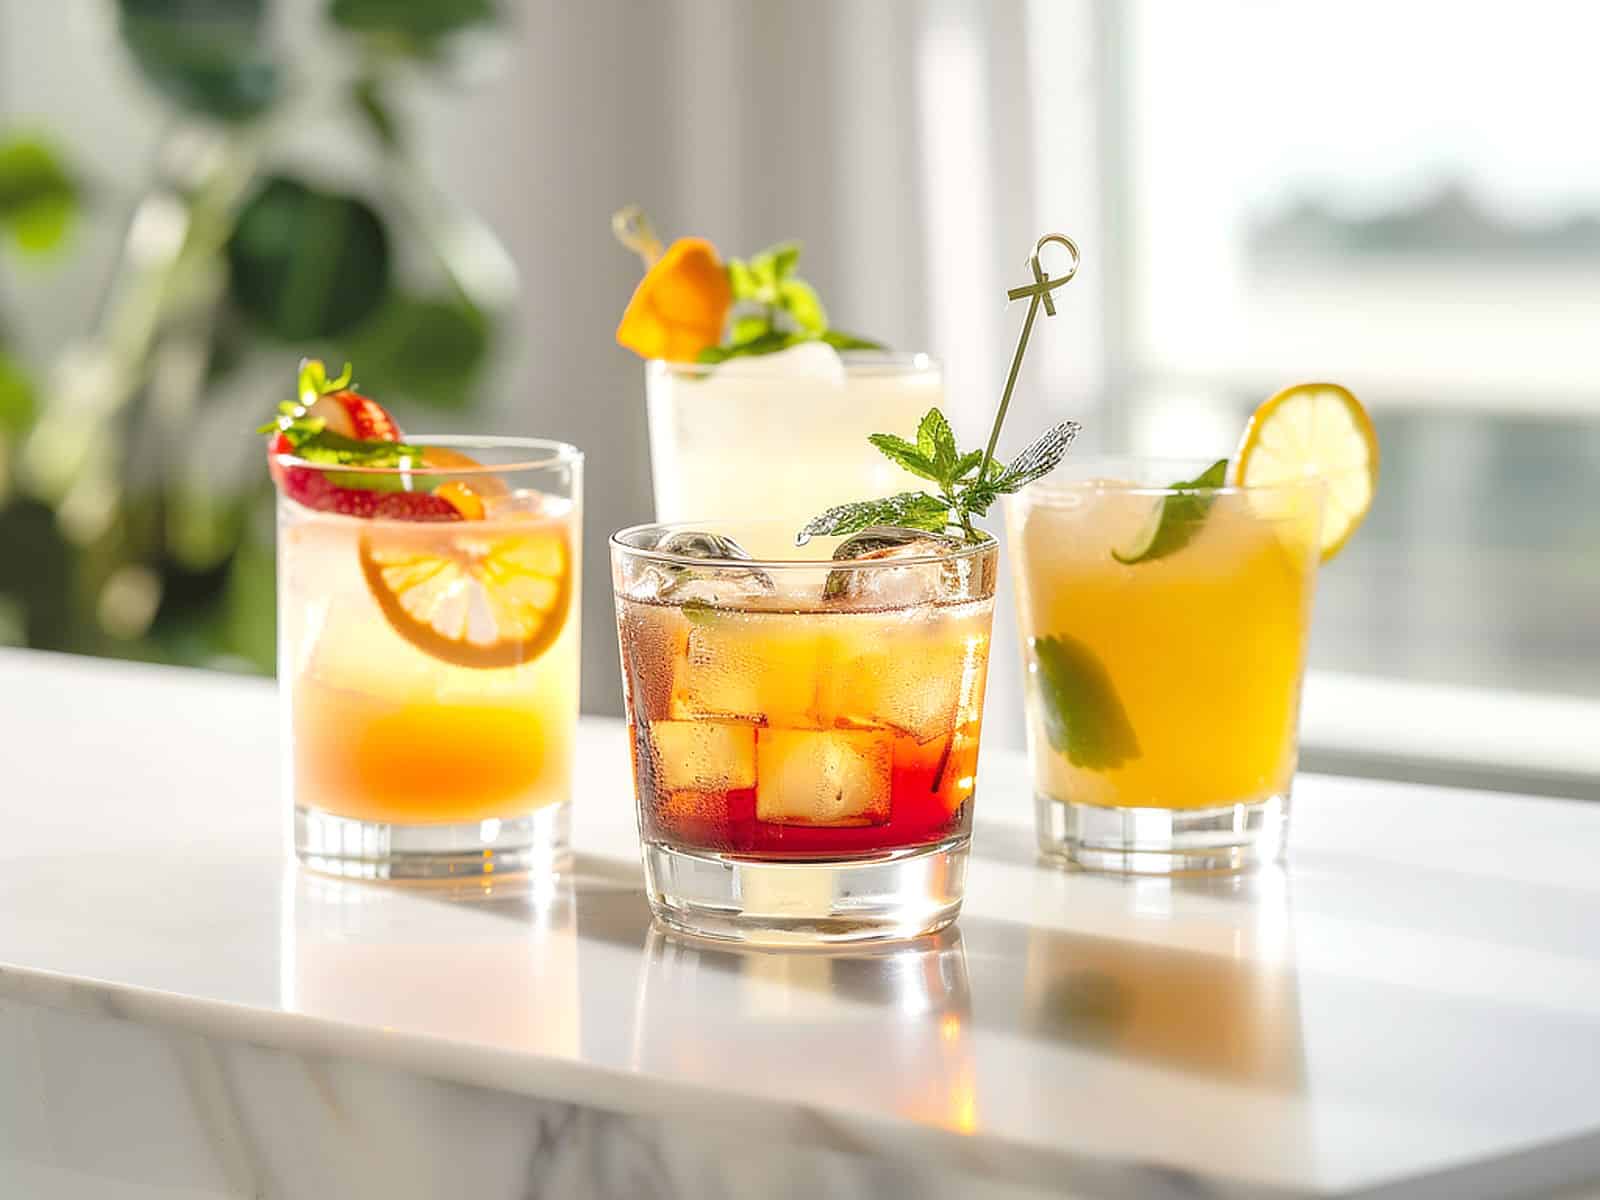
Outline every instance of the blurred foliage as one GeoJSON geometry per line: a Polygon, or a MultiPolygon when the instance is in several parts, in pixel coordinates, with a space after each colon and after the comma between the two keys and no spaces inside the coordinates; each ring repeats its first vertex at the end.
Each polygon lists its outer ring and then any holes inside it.
{"type": "MultiPolygon", "coordinates": [[[[430,86],[449,85],[463,45],[496,36],[502,20],[494,0],[323,0],[310,33],[316,53],[291,53],[270,0],[117,0],[118,29],[127,58],[169,111],[146,191],[135,200],[103,302],[82,305],[93,322],[65,334],[52,362],[25,362],[0,313],[0,546],[0,643],[270,672],[275,646],[272,496],[253,427],[292,389],[297,360],[307,354],[360,365],[359,385],[391,404],[456,412],[469,405],[491,359],[516,283],[502,249],[478,219],[432,183],[410,155],[406,99],[419,104],[430,86]],[[336,179],[295,161],[291,148],[316,126],[357,131],[336,179]]],[[[41,135],[0,130],[0,249],[47,267],[70,249],[70,231],[91,196],[63,150],[41,135]]]]}

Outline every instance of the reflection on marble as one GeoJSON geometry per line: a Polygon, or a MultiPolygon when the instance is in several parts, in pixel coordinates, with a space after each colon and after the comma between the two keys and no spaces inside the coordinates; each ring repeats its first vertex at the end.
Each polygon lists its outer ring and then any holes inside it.
{"type": "Polygon", "coordinates": [[[0,704],[17,745],[0,813],[0,1197],[350,1197],[497,1196],[1007,1196],[1495,1196],[1567,1187],[1600,1174],[1600,875],[1600,807],[1308,776],[1298,782],[1289,869],[1235,881],[1126,880],[1038,868],[1033,857],[1027,767],[1021,756],[986,755],[966,906],[958,925],[937,940],[871,951],[779,953],[675,941],[652,931],[639,875],[624,729],[604,720],[580,723],[574,872],[559,882],[397,886],[324,879],[285,864],[271,688],[232,679],[0,652],[0,704]]]}

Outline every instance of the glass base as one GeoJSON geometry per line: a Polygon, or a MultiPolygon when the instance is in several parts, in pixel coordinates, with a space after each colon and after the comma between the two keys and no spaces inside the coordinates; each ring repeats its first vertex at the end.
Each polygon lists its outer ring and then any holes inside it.
{"type": "Polygon", "coordinates": [[[928,846],[886,853],[870,859],[772,862],[702,851],[684,851],[659,843],[646,843],[643,857],[648,900],[655,917],[670,930],[707,938],[751,944],[783,946],[825,945],[907,939],[941,930],[957,918],[964,894],[969,838],[964,836],[928,846]]]}
{"type": "Polygon", "coordinates": [[[294,814],[295,851],[302,863],[310,869],[347,878],[391,880],[464,878],[525,872],[551,874],[565,870],[570,862],[570,803],[546,806],[525,815],[456,824],[398,824],[350,819],[315,808],[297,807],[294,814]]]}
{"type": "Polygon", "coordinates": [[[1091,870],[1150,875],[1239,872],[1280,860],[1285,848],[1290,797],[1284,792],[1253,802],[1204,809],[1110,808],[1057,800],[1041,794],[1036,796],[1037,828],[1040,851],[1048,859],[1091,870]]]}

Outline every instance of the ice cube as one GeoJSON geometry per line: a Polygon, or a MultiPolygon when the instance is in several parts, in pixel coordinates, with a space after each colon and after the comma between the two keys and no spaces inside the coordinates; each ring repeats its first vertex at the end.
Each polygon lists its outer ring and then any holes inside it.
{"type": "MultiPolygon", "coordinates": [[[[940,562],[909,563],[905,566],[831,570],[824,587],[824,598],[877,607],[898,607],[925,603],[959,594],[966,564],[952,559],[940,562]]],[[[888,560],[942,558],[962,548],[965,543],[953,536],[891,526],[874,526],[849,537],[835,549],[832,556],[835,561],[880,562],[888,560]]]]}
{"type": "MultiPolygon", "coordinates": [[[[747,378],[753,374],[758,374],[819,381],[842,387],[846,380],[845,368],[841,357],[833,347],[822,341],[808,341],[774,353],[744,356],[737,359],[735,368],[727,373],[729,377],[747,378]]],[[[713,371],[712,379],[718,378],[713,371]]]]}
{"type": "Polygon", "coordinates": [[[768,725],[814,727],[818,724],[818,682],[824,671],[827,643],[825,619],[813,614],[746,614],[705,609],[693,613],[685,651],[674,683],[673,710],[674,717],[733,718],[768,725]]]}
{"type": "Polygon", "coordinates": [[[755,729],[747,724],[671,720],[651,722],[649,730],[657,787],[664,791],[700,791],[715,792],[754,787],[756,778],[755,729]]]}
{"type": "Polygon", "coordinates": [[[890,818],[893,734],[883,730],[832,730],[822,731],[762,729],[757,732],[757,767],[756,818],[761,822],[819,827],[859,827],[885,824],[890,818]]]}
{"type": "MultiPolygon", "coordinates": [[[[631,558],[632,571],[624,580],[625,593],[635,598],[653,599],[676,603],[691,602],[714,605],[732,605],[774,592],[774,582],[767,573],[758,569],[733,566],[709,566],[701,568],[641,558],[631,558]]],[[[707,560],[708,564],[750,561],[750,554],[733,538],[708,532],[679,530],[666,533],[651,548],[682,557],[707,560]]]]}

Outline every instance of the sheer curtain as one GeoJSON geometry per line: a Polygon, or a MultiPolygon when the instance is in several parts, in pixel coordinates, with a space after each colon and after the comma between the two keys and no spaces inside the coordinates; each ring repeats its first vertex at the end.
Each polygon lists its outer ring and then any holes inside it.
{"type": "MultiPolygon", "coordinates": [[[[524,273],[523,335],[495,398],[494,421],[505,430],[567,436],[588,449],[584,704],[587,711],[618,712],[620,705],[604,538],[611,529],[651,515],[641,366],[610,339],[637,265],[610,240],[607,215],[626,201],[646,205],[665,234],[702,233],[730,252],[748,252],[784,237],[804,240],[804,265],[839,324],[942,357],[946,365],[949,415],[965,441],[986,435],[1023,314],[1005,306],[1004,289],[1028,278],[1024,260],[1039,233],[1061,229],[1084,247],[1084,269],[1062,296],[1058,317],[1037,330],[1002,446],[1013,447],[1051,419],[1092,420],[1105,375],[1102,322],[1107,258],[1101,255],[1097,9],[1089,0],[930,0],[914,3],[590,0],[582,6],[548,1],[522,9],[513,64],[498,82],[437,116],[435,164],[498,228],[524,273]]],[[[1021,744],[1019,665],[1008,595],[999,604],[986,735],[997,744],[1021,744]]]]}

